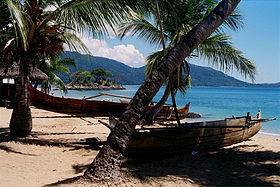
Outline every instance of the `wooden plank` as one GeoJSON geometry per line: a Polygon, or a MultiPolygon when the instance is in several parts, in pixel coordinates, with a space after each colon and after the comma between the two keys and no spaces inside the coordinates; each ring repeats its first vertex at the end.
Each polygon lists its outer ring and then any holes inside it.
{"type": "Polygon", "coordinates": [[[102,96],[101,94],[95,96],[84,98],[87,100],[95,98],[102,96]]]}

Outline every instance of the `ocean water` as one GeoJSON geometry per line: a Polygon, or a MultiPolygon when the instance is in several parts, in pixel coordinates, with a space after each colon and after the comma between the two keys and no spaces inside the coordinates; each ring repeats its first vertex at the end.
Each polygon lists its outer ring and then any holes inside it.
{"type": "MultiPolygon", "coordinates": [[[[202,115],[204,120],[222,119],[227,117],[236,116],[245,116],[249,112],[253,115],[257,113],[259,109],[262,111],[262,118],[277,118],[276,121],[262,123],[262,133],[271,134],[278,136],[280,136],[280,88],[255,88],[221,87],[193,87],[188,90],[186,96],[179,93],[176,96],[176,103],[179,107],[183,107],[187,102],[191,102],[190,107],[190,112],[198,113],[202,115]]],[[[84,91],[70,90],[66,95],[59,91],[55,91],[55,96],[62,96],[72,98],[79,98],[88,97],[96,95],[100,92],[133,97],[140,85],[125,85],[126,90],[118,90],[102,91],[96,90],[84,91]]],[[[158,101],[164,93],[164,87],[162,87],[154,98],[153,101],[158,101]]],[[[97,99],[111,98],[107,96],[102,96],[97,99]]],[[[119,98],[112,98],[114,101],[119,102],[119,98]]],[[[171,103],[171,99],[170,97],[166,103],[171,103]]]]}

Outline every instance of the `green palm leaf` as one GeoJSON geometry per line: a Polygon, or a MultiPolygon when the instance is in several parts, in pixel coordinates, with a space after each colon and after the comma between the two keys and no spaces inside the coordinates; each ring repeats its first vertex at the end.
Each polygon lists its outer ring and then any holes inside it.
{"type": "Polygon", "coordinates": [[[239,13],[241,12],[237,9],[235,9],[231,15],[227,17],[227,18],[222,25],[218,28],[217,27],[216,33],[225,33],[225,30],[229,30],[236,31],[243,28],[244,26],[244,21],[243,23],[244,17],[239,13]]]}
{"type": "MultiPolygon", "coordinates": [[[[20,38],[22,44],[25,51],[26,51],[29,45],[28,41],[28,37],[29,29],[28,22],[30,21],[30,17],[28,15],[21,11],[23,8],[19,0],[6,0],[6,2],[7,4],[14,21],[15,21],[14,24],[15,32],[17,36],[16,38],[20,38]]],[[[20,41],[16,42],[19,43],[19,42],[20,41]]]]}
{"type": "Polygon", "coordinates": [[[79,53],[91,54],[91,53],[85,45],[77,35],[73,33],[65,33],[62,36],[61,35],[62,39],[68,46],[71,52],[72,51],[77,51],[79,53]]]}
{"type": "Polygon", "coordinates": [[[256,68],[253,62],[243,56],[242,52],[238,50],[233,47],[230,41],[230,37],[226,35],[222,34],[218,34],[220,35],[215,35],[210,37],[202,43],[201,42],[200,46],[196,49],[198,56],[202,57],[207,60],[210,64],[219,68],[224,71],[228,71],[233,69],[234,68],[238,71],[243,75],[245,76],[245,79],[248,75],[252,80],[254,80],[256,72],[256,68]]]}
{"type": "Polygon", "coordinates": [[[164,54],[163,50],[162,50],[155,52],[150,55],[146,58],[146,76],[150,75],[151,73],[161,61],[163,59],[164,55],[164,54]]]}
{"type": "MultiPolygon", "coordinates": [[[[125,35],[130,34],[131,36],[138,35],[138,39],[143,39],[149,42],[150,44],[155,46],[158,47],[161,45],[161,37],[159,29],[154,25],[143,17],[139,15],[136,15],[130,19],[126,22],[121,24],[120,25],[118,29],[118,36],[122,39],[125,35]]],[[[167,42],[168,36],[166,35],[164,35],[165,42],[167,42]]]]}
{"type": "MultiPolygon", "coordinates": [[[[256,69],[254,63],[245,57],[242,52],[234,48],[231,42],[231,38],[225,34],[227,30],[231,30],[235,31],[243,27],[243,17],[238,10],[235,10],[217,30],[214,34],[202,43],[198,48],[190,57],[200,57],[208,60],[210,65],[218,67],[223,71],[227,71],[235,69],[241,73],[245,78],[248,76],[253,80],[256,73],[256,69]]],[[[160,3],[161,21],[163,26],[165,43],[167,42],[168,48],[173,46],[180,41],[181,37],[186,34],[211,12],[217,5],[219,1],[213,0],[188,0],[184,1],[178,0],[162,0],[158,2],[160,3]]],[[[160,42],[160,36],[156,24],[154,25],[148,21],[146,17],[135,16],[131,18],[126,22],[122,24],[119,30],[122,38],[125,34],[138,35],[138,38],[147,40],[153,45],[159,46],[160,42]]],[[[173,84],[173,87],[178,89],[184,93],[184,89],[180,87],[180,84],[187,85],[190,80],[188,66],[187,62],[182,62],[182,64],[176,73],[176,83],[173,84]],[[185,68],[187,68],[187,77],[180,77],[185,68]]],[[[163,51],[157,51],[147,57],[146,62],[147,65],[146,70],[146,75],[150,74],[152,70],[156,67],[163,57],[163,51]]]]}

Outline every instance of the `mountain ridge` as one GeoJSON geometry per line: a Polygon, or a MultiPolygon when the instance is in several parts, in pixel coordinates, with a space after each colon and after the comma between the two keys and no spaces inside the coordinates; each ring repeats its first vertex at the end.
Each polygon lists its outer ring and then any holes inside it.
{"type": "MultiPolygon", "coordinates": [[[[113,76],[116,80],[116,82],[125,85],[138,85],[143,83],[145,79],[145,66],[137,68],[130,67],[118,61],[104,57],[92,56],[85,55],[74,52],[66,52],[59,57],[64,58],[68,57],[76,59],[77,68],[71,67],[69,75],[64,73],[58,76],[66,83],[70,82],[69,81],[69,76],[74,72],[82,68],[88,71],[98,68],[102,68],[112,72],[113,76]]],[[[239,87],[280,87],[280,82],[276,83],[269,83],[255,84],[242,81],[228,75],[222,72],[209,67],[205,67],[192,64],[190,64],[191,86],[218,86],[239,87]]]]}

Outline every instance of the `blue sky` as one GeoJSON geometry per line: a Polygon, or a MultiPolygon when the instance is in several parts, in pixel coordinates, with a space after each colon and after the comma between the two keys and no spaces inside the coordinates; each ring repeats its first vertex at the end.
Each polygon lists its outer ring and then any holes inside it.
{"type": "MultiPolygon", "coordinates": [[[[245,28],[236,32],[231,32],[232,40],[235,47],[244,52],[244,56],[255,62],[258,72],[255,83],[263,83],[280,82],[280,12],[279,14],[280,6],[280,0],[241,0],[239,8],[244,16],[245,28]]],[[[113,36],[109,39],[101,40],[84,37],[83,40],[92,52],[93,55],[102,56],[117,60],[133,67],[139,67],[144,65],[145,59],[150,53],[157,50],[156,48],[151,46],[145,41],[137,39],[137,37],[127,37],[121,41],[113,36]]],[[[227,74],[235,77],[239,79],[244,80],[237,72],[228,72],[227,74]]],[[[206,66],[208,65],[201,60],[196,60],[190,63],[206,66]]],[[[246,81],[251,82],[248,78],[246,81]]]]}
{"type": "Polygon", "coordinates": [[[258,70],[258,74],[256,78],[256,82],[280,82],[280,11],[280,0],[242,0],[239,6],[241,11],[245,18],[245,28],[241,30],[236,33],[232,33],[233,41],[236,47],[244,52],[247,57],[255,62],[258,70]]]}

